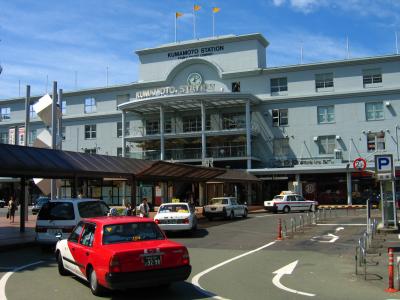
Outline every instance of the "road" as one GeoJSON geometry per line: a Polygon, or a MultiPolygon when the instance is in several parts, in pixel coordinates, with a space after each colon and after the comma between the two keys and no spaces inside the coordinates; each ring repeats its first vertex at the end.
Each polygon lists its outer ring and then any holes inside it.
{"type": "MultiPolygon", "coordinates": [[[[306,226],[305,229],[282,241],[276,241],[278,218],[284,219],[288,229],[291,217],[299,221],[300,214],[276,215],[267,213],[251,214],[249,218],[230,221],[203,222],[195,236],[183,234],[169,234],[170,238],[184,244],[188,247],[193,268],[191,276],[186,282],[176,283],[167,289],[151,288],[112,292],[104,299],[211,299],[214,295],[224,299],[384,299],[394,298],[387,295],[379,285],[364,281],[362,277],[354,275],[354,247],[365,226],[360,226],[365,220],[363,215],[348,215],[343,210],[337,217],[333,214],[321,225],[306,226]]],[[[36,247],[0,254],[0,260],[0,297],[5,284],[6,299],[60,299],[95,299],[87,285],[73,276],[62,277],[58,275],[55,261],[51,253],[43,253],[36,247]],[[8,273],[6,282],[4,275],[11,269],[41,261],[42,262],[15,273],[8,273]]]]}

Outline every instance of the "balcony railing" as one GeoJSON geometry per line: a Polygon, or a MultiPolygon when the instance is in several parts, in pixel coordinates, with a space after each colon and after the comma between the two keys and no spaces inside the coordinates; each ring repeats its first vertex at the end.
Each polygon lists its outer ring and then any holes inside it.
{"type": "MultiPolygon", "coordinates": [[[[237,158],[246,157],[246,146],[242,145],[236,146],[218,146],[208,147],[206,150],[206,157],[219,158],[237,158]]],[[[165,149],[165,160],[201,160],[202,156],[202,148],[188,148],[182,149],[165,149]]],[[[147,150],[145,151],[130,152],[129,155],[132,158],[152,160],[156,160],[160,159],[160,150],[147,150]]]]}

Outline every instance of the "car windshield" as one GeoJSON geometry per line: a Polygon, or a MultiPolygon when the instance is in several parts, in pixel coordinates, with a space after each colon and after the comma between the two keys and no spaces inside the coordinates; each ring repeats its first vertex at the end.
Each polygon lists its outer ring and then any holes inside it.
{"type": "Polygon", "coordinates": [[[216,204],[228,204],[228,199],[224,198],[214,198],[210,200],[209,204],[215,205],[216,204]]]}
{"type": "Polygon", "coordinates": [[[108,225],[104,226],[103,231],[103,245],[111,244],[142,241],[151,240],[161,240],[165,239],[165,238],[161,231],[154,222],[134,222],[128,223],[108,225]]]}
{"type": "Polygon", "coordinates": [[[36,205],[43,205],[43,204],[48,202],[51,200],[48,198],[38,198],[37,202],[36,200],[36,205]]]}
{"type": "Polygon", "coordinates": [[[284,196],[282,195],[277,195],[275,196],[274,196],[273,200],[283,200],[284,198],[284,196]]]}
{"type": "Polygon", "coordinates": [[[38,217],[38,220],[74,220],[75,216],[73,206],[74,205],[70,202],[49,202],[44,204],[40,210],[38,217]]]}
{"type": "Polygon", "coordinates": [[[189,213],[188,206],[184,204],[169,204],[167,205],[163,205],[160,207],[158,212],[161,213],[168,213],[172,212],[181,213],[189,213]]]}
{"type": "Polygon", "coordinates": [[[80,202],[78,203],[78,207],[79,215],[83,218],[88,218],[102,216],[107,216],[108,213],[110,209],[109,208],[104,202],[100,201],[88,201],[84,202],[80,202]]]}

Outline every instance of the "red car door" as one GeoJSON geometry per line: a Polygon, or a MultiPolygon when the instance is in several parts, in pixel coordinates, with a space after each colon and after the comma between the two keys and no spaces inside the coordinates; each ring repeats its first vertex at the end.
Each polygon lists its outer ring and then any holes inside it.
{"type": "Polygon", "coordinates": [[[87,266],[92,254],[93,250],[93,244],[95,232],[96,227],[95,224],[89,223],[85,223],[83,231],[78,243],[76,246],[75,254],[75,258],[78,266],[84,277],[86,277],[86,266],[87,266]]]}

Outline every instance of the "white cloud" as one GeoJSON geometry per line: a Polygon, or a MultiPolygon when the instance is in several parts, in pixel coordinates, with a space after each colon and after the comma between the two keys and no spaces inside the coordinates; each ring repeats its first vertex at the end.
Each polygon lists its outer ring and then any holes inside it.
{"type": "Polygon", "coordinates": [[[285,0],[273,0],[273,4],[276,6],[280,6],[284,4],[285,2],[285,0]]]}

